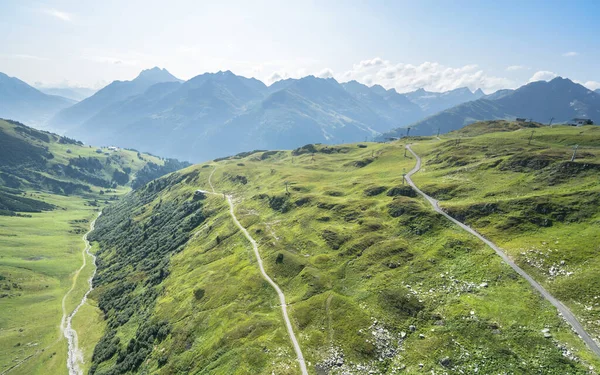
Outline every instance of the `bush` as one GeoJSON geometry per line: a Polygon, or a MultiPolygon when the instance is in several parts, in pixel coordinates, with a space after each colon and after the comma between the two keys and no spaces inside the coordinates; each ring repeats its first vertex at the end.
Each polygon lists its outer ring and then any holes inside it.
{"type": "Polygon", "coordinates": [[[394,187],[387,192],[387,196],[391,196],[393,197],[397,196],[416,197],[417,195],[416,191],[410,186],[408,185],[402,185],[394,187]]]}
{"type": "Polygon", "coordinates": [[[375,186],[377,187],[372,187],[365,189],[364,194],[366,196],[375,196],[380,194],[386,191],[387,189],[387,187],[383,186],[375,186]]]}
{"type": "Polygon", "coordinates": [[[334,250],[338,250],[347,240],[348,238],[339,234],[332,230],[324,230],[321,235],[323,239],[324,239],[328,246],[334,250]]]}
{"type": "Polygon", "coordinates": [[[410,317],[416,317],[418,313],[424,309],[423,303],[419,302],[418,298],[410,293],[406,288],[395,288],[393,289],[384,289],[380,292],[379,299],[382,306],[383,306],[398,317],[404,319],[410,317]]]}

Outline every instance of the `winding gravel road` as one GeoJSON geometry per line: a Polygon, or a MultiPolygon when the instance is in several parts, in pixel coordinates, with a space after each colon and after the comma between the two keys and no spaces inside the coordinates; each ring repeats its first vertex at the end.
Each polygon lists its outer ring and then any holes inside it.
{"type": "MultiPolygon", "coordinates": [[[[287,312],[287,306],[284,293],[281,289],[269,276],[264,269],[263,262],[258,249],[258,244],[245,228],[240,223],[235,214],[234,205],[231,195],[225,195],[230,208],[229,212],[235,224],[242,232],[246,238],[252,245],[262,276],[273,288],[278,294],[283,316],[290,340],[291,340],[295,350],[302,375],[308,375],[306,364],[300,347],[293,330],[293,328],[287,312]]],[[[216,169],[216,167],[211,173],[208,180],[212,192],[200,190],[205,193],[220,194],[216,192],[212,183],[212,177],[216,169]]]]}
{"type": "Polygon", "coordinates": [[[416,159],[416,165],[405,177],[410,186],[414,189],[432,205],[435,211],[439,213],[460,227],[464,230],[478,238],[490,247],[515,271],[529,282],[534,289],[538,291],[541,295],[557,308],[559,312],[563,317],[596,355],[600,356],[600,347],[585,330],[570,310],[561,302],[554,297],[542,286],[507,256],[507,254],[492,242],[484,237],[476,231],[468,226],[450,216],[440,208],[437,200],[426,194],[417,187],[410,177],[421,169],[421,159],[411,148],[409,144],[406,147],[416,159]]]}
{"type": "Polygon", "coordinates": [[[70,375],[83,375],[83,370],[79,367],[84,361],[82,353],[78,346],[78,338],[76,330],[72,326],[72,320],[78,311],[85,303],[89,294],[93,290],[92,281],[96,271],[96,257],[90,252],[91,246],[87,238],[88,234],[94,230],[96,219],[90,223],[90,228],[88,232],[83,235],[82,239],[85,243],[85,247],[82,252],[83,260],[83,264],[77,271],[74,277],[72,287],[65,295],[62,301],[63,315],[61,323],[61,329],[68,342],[68,348],[67,367],[70,375]],[[92,274],[88,280],[89,287],[80,302],[72,312],[67,317],[65,304],[67,296],[74,290],[79,275],[86,265],[86,255],[93,259],[94,269],[92,274]]]}

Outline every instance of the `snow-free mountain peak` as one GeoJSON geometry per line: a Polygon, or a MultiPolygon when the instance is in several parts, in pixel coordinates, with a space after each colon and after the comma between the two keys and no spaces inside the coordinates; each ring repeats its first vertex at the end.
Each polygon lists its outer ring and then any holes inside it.
{"type": "Polygon", "coordinates": [[[162,82],[183,81],[172,75],[166,68],[152,67],[154,68],[142,70],[139,75],[134,80],[141,81],[139,80],[149,81],[157,83],[162,82]]]}

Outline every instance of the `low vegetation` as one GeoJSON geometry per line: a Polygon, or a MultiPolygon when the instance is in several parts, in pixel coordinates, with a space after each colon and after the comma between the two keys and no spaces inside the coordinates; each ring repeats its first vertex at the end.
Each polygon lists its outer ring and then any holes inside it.
{"type": "MultiPolygon", "coordinates": [[[[404,154],[402,141],[388,144],[365,143],[339,146],[307,145],[296,150],[267,155],[258,151],[187,168],[157,180],[106,210],[93,237],[100,245],[95,297],[107,318],[107,329],[94,354],[94,374],[154,373],[179,373],[298,374],[298,369],[273,290],[260,276],[250,245],[232,222],[223,196],[196,194],[197,189],[209,189],[209,175],[217,191],[234,195],[237,217],[257,241],[267,272],[285,291],[293,324],[311,374],[427,372],[585,374],[600,363],[550,305],[486,246],[445,220],[403,183],[402,173],[414,167],[414,160],[404,154]]],[[[538,128],[530,145],[528,130],[464,133],[459,143],[453,133],[440,139],[411,139],[415,150],[425,157],[424,169],[413,179],[429,193],[441,199],[443,207],[508,249],[518,262],[570,306],[582,321],[596,321],[596,249],[585,244],[600,244],[592,224],[597,221],[597,174],[587,166],[598,162],[599,131],[592,127],[578,128],[538,128]],[[553,155],[549,164],[515,162],[522,155],[553,155]],[[569,161],[574,143],[579,143],[581,153],[567,173],[558,164],[569,161]]],[[[585,324],[598,337],[593,323],[585,324]]]]}
{"type": "MultiPolygon", "coordinates": [[[[62,313],[61,301],[74,282],[74,288],[65,301],[66,310],[70,313],[80,301],[88,286],[87,280],[94,270],[90,259],[75,281],[74,273],[82,264],[83,235],[100,209],[129,191],[132,180],[143,186],[142,180],[147,179],[148,171],[153,173],[152,179],[184,165],[178,162],[165,161],[153,156],[125,150],[102,148],[100,152],[75,140],[36,130],[14,121],[0,120],[0,363],[0,373],[21,374],[66,374],[67,343],[60,330],[62,313]]],[[[94,295],[80,310],[72,323],[79,334],[79,343],[84,355],[85,369],[90,368],[93,349],[105,330],[105,322],[94,295]]]]}

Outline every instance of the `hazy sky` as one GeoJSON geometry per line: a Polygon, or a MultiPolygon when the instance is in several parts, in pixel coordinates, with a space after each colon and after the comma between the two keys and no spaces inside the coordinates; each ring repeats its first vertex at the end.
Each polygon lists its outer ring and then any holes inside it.
{"type": "Polygon", "coordinates": [[[186,79],[208,71],[231,70],[237,74],[256,77],[268,84],[280,78],[313,75],[334,77],[340,81],[354,79],[367,84],[378,84],[403,92],[422,87],[436,92],[463,86],[482,88],[488,92],[558,75],[571,78],[593,89],[600,88],[600,1],[483,1],[420,0],[410,1],[222,1],[206,2],[195,0],[104,0],[100,1],[70,0],[27,1],[0,0],[0,71],[30,83],[98,87],[117,79],[132,79],[143,69],[155,66],[164,67],[179,78],[186,79]]]}

